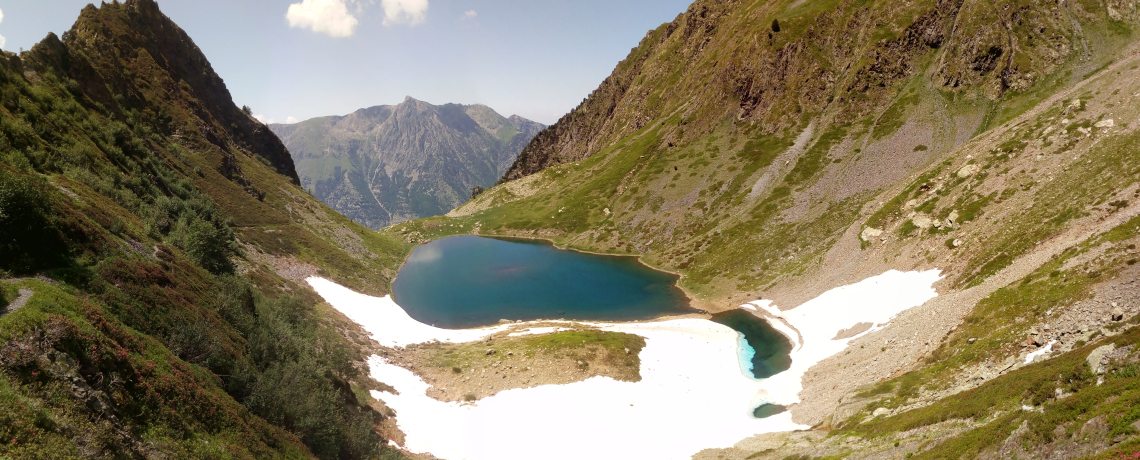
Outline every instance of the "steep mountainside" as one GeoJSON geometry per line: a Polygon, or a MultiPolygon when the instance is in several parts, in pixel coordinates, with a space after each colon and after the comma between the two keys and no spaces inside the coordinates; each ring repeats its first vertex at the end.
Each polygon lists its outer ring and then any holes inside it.
{"type": "Polygon", "coordinates": [[[362,109],[343,117],[321,117],[290,125],[276,124],[270,126],[285,142],[297,166],[302,186],[323,202],[355,221],[375,229],[417,218],[439,215],[457,207],[470,197],[473,187],[489,187],[513,164],[522,148],[545,126],[514,115],[506,119],[487,106],[449,104],[437,106],[408,97],[399,105],[362,109]]]}
{"type": "Polygon", "coordinates": [[[1137,249],[1140,239],[1140,56],[1136,32],[1140,19],[1135,3],[1114,0],[1051,2],[889,1],[698,0],[674,21],[652,30],[586,101],[534,138],[498,185],[445,216],[406,223],[388,231],[409,241],[465,232],[547,238],[564,247],[639,256],[648,264],[682,274],[681,284],[706,310],[719,311],[763,297],[788,310],[829,289],[890,270],[942,270],[939,297],[896,318],[890,327],[857,338],[845,352],[810,369],[792,419],[819,428],[820,432],[761,436],[729,449],[706,452],[708,458],[1042,458],[1130,455],[1138,449],[1137,413],[1124,408],[1140,400],[1134,377],[1140,344],[1137,249]],[[1039,355],[1054,359],[1027,364],[1039,355]]]}
{"type": "Polygon", "coordinates": [[[304,277],[319,274],[368,292],[383,293],[408,247],[351,222],[303,191],[286,148],[269,129],[233,104],[225,85],[190,38],[149,0],[129,0],[85,7],[73,27],[60,37],[52,35],[22,54],[4,53],[0,62],[0,432],[0,458],[395,458],[376,429],[388,430],[393,421],[365,390],[381,387],[360,370],[368,343],[303,284],[304,277]]]}
{"type": "Polygon", "coordinates": [[[743,1],[695,2],[685,14],[651,32],[585,102],[537,136],[502,180],[506,184],[451,215],[467,215],[492,206],[487,217],[505,231],[544,232],[571,245],[644,254],[651,263],[686,273],[686,286],[701,298],[716,299],[765,288],[811,269],[848,228],[879,208],[877,195],[937,164],[977,135],[993,130],[1063,89],[1071,87],[1119,58],[1133,40],[1134,9],[1126,4],[1008,2],[994,7],[948,1],[910,3],[847,1],[816,2],[743,1]],[[532,187],[556,177],[562,186],[532,187]]]}

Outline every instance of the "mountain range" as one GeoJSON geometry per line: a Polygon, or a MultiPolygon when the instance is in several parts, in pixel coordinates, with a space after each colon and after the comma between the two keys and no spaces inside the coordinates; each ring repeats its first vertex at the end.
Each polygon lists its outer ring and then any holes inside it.
{"type": "Polygon", "coordinates": [[[490,187],[514,163],[519,153],[544,125],[517,116],[503,117],[487,106],[450,104],[437,106],[408,97],[402,103],[361,109],[346,116],[320,117],[293,124],[273,124],[269,127],[281,138],[291,155],[303,186],[323,202],[355,221],[374,229],[414,219],[444,214],[467,200],[475,187],[490,187]]]}

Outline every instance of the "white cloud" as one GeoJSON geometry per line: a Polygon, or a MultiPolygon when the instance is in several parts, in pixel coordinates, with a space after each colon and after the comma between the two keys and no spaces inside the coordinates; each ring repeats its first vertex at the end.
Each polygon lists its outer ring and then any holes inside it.
{"type": "MultiPolygon", "coordinates": [[[[6,42],[6,39],[2,36],[0,36],[0,48],[3,48],[6,42]]],[[[3,18],[3,13],[1,9],[0,11],[0,22],[2,22],[3,18]]]]}
{"type": "Polygon", "coordinates": [[[289,124],[294,124],[299,122],[299,120],[297,118],[290,116],[288,118],[287,116],[286,123],[289,124]]]}
{"type": "Polygon", "coordinates": [[[289,6],[286,17],[291,27],[308,28],[315,32],[325,34],[331,37],[345,38],[353,35],[358,24],[358,20],[350,13],[345,0],[303,0],[289,6]]]}
{"type": "Polygon", "coordinates": [[[476,18],[478,14],[475,10],[469,10],[462,14],[464,15],[460,18],[465,20],[470,19],[476,18]]]}
{"type": "Polygon", "coordinates": [[[261,122],[265,124],[269,124],[274,122],[274,120],[272,119],[266,119],[266,117],[262,114],[254,114],[253,117],[254,118],[261,122]]]}
{"type": "Polygon", "coordinates": [[[428,0],[381,0],[381,6],[384,10],[385,14],[384,25],[401,24],[415,25],[425,21],[428,8],[428,0]]]}

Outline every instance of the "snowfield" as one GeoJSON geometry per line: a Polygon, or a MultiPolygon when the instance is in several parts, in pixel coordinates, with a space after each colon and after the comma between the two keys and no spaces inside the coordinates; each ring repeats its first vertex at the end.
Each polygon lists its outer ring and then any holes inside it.
{"type": "MultiPolygon", "coordinates": [[[[439,401],[425,396],[428,385],[410,371],[388,363],[376,355],[370,359],[372,377],[396,388],[400,395],[372,391],[372,395],[396,411],[398,427],[406,434],[405,449],[450,460],[515,459],[626,459],[631,458],[686,459],[702,449],[727,447],[754,434],[810,428],[792,423],[790,411],[762,419],[752,417],[752,409],[764,402],[786,405],[797,402],[803,374],[816,363],[843,350],[853,338],[881,329],[893,316],[937,296],[931,285],[940,278],[938,271],[890,272],[830,291],[792,310],[782,312],[765,300],[750,303],[773,316],[769,322],[793,341],[792,368],[768,379],[754,380],[740,367],[741,336],[731,328],[702,319],[682,319],[637,323],[587,323],[605,330],[635,334],[647,339],[641,354],[641,382],[621,382],[602,376],[575,383],[504,391],[473,404],[439,401]],[[832,340],[838,332],[861,322],[876,324],[870,329],[847,339],[832,340]]],[[[370,332],[379,343],[394,347],[430,341],[472,342],[516,324],[469,330],[444,330],[416,322],[388,297],[379,298],[359,294],[322,278],[307,280],[326,301],[370,332]]]]}

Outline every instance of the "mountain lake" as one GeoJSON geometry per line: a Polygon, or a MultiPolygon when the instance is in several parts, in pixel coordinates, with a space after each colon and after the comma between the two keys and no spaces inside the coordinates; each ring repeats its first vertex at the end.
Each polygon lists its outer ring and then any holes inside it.
{"type": "Polygon", "coordinates": [[[450,329],[472,328],[497,324],[501,320],[559,320],[626,321],[648,320],[663,316],[695,313],[686,296],[676,285],[678,276],[649,268],[632,256],[606,256],[559,249],[544,241],[513,239],[497,239],[474,236],[455,236],[434,241],[417,247],[410,255],[393,282],[393,299],[413,318],[422,323],[450,329]]]}

